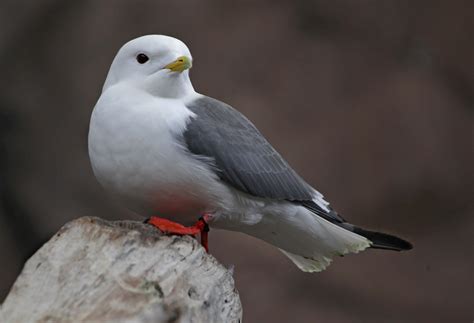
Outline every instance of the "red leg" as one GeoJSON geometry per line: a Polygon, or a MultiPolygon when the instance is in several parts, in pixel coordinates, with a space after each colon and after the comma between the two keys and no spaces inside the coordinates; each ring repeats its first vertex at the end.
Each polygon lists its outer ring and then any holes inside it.
{"type": "Polygon", "coordinates": [[[154,226],[164,233],[168,234],[183,235],[195,235],[201,232],[201,227],[198,227],[199,221],[195,226],[187,227],[175,222],[166,219],[153,216],[148,221],[148,223],[154,226]]]}
{"type": "Polygon", "coordinates": [[[207,252],[209,251],[208,244],[208,237],[209,227],[206,221],[209,217],[209,215],[205,214],[193,226],[187,227],[175,222],[165,219],[157,217],[152,217],[146,222],[154,226],[164,233],[166,234],[187,235],[192,235],[194,236],[201,232],[201,243],[207,252]]]}
{"type": "Polygon", "coordinates": [[[201,245],[205,248],[206,252],[209,252],[208,241],[209,226],[208,225],[205,221],[205,220],[201,218],[200,220],[204,225],[204,227],[202,231],[201,232],[201,245]]]}
{"type": "Polygon", "coordinates": [[[212,215],[207,214],[203,214],[203,215],[199,220],[204,226],[201,232],[201,245],[205,248],[206,252],[209,252],[208,239],[208,234],[210,230],[209,225],[206,223],[210,220],[211,216],[212,215]]]}

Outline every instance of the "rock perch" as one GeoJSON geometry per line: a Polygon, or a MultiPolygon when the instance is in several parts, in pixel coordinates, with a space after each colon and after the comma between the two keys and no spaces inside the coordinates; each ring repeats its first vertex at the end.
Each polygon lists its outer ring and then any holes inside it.
{"type": "Polygon", "coordinates": [[[29,259],[0,309],[0,322],[208,322],[241,322],[242,309],[238,293],[235,289],[231,271],[222,266],[215,258],[205,252],[196,240],[190,237],[165,236],[148,225],[132,221],[121,221],[111,222],[91,217],[83,217],[67,224],[48,242],[29,259]]]}

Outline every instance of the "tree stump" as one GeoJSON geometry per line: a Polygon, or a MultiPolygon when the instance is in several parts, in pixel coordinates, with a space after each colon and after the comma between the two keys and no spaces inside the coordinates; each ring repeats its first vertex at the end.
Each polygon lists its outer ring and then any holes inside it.
{"type": "Polygon", "coordinates": [[[0,310],[0,322],[193,322],[241,322],[242,309],[238,293],[235,289],[231,271],[225,268],[203,249],[194,238],[186,236],[167,236],[148,225],[133,221],[117,221],[113,222],[91,217],[83,217],[67,224],[27,261],[0,310]]]}

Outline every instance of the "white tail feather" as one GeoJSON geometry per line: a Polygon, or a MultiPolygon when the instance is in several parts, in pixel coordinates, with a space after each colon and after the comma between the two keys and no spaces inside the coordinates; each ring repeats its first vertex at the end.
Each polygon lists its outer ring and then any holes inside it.
{"type": "Polygon", "coordinates": [[[331,236],[332,240],[330,243],[333,248],[332,250],[318,246],[314,246],[313,252],[310,255],[306,256],[296,254],[280,249],[299,269],[305,272],[318,272],[322,271],[328,267],[332,261],[333,257],[338,256],[342,256],[349,253],[357,253],[369,247],[371,242],[364,237],[361,236],[342,228],[320,217],[316,216],[315,217],[320,227],[325,229],[331,236]]]}
{"type": "Polygon", "coordinates": [[[282,253],[286,255],[299,269],[305,272],[319,272],[325,270],[327,266],[329,266],[332,260],[331,258],[326,257],[322,256],[318,259],[305,258],[305,257],[291,253],[281,249],[279,249],[282,253]]]}

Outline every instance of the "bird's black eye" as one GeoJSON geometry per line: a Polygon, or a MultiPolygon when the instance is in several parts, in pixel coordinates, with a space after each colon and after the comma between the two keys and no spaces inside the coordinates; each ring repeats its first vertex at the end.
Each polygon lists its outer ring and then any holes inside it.
{"type": "Polygon", "coordinates": [[[142,53],[141,53],[136,56],[136,58],[137,62],[141,64],[142,64],[146,63],[149,59],[148,56],[142,53]]]}

